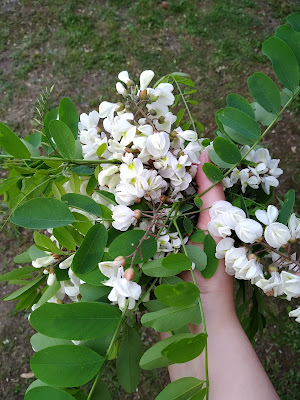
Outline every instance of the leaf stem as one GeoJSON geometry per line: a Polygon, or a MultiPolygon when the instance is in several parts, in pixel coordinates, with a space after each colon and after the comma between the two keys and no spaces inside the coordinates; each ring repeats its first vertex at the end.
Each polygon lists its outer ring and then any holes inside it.
{"type": "MultiPolygon", "coordinates": [[[[80,164],[78,165],[85,164],[92,164],[90,165],[97,164],[119,164],[122,162],[120,161],[115,159],[109,160],[96,160],[76,159],[71,159],[56,157],[51,157],[43,156],[37,157],[33,156],[27,159],[21,159],[24,161],[38,160],[45,161],[55,161],[66,162],[72,164],[80,164]]],[[[15,157],[11,155],[1,154],[0,156],[0,160],[3,159],[15,159],[15,157]]]]}
{"type": "Polygon", "coordinates": [[[125,315],[128,308],[129,303],[129,299],[127,299],[120,319],[116,328],[114,334],[107,350],[106,353],[104,360],[98,372],[94,381],[91,389],[88,395],[87,400],[90,400],[97,383],[99,379],[104,366],[106,361],[107,361],[111,354],[111,352],[116,341],[119,335],[121,328],[121,326],[125,318],[125,315]]]}
{"type": "Polygon", "coordinates": [[[191,114],[187,103],[184,97],[184,95],[181,89],[179,84],[173,76],[171,75],[174,82],[175,82],[181,97],[187,111],[192,125],[193,127],[193,129],[196,133],[196,127],[195,125],[191,114]]]}
{"type": "MultiPolygon", "coordinates": [[[[208,353],[207,342],[206,340],[205,349],[205,366],[206,386],[206,400],[210,399],[209,398],[209,385],[208,364],[208,353]]],[[[203,334],[204,332],[207,336],[207,332],[204,313],[200,294],[198,297],[198,301],[201,317],[203,329],[203,334]]],[[[184,242],[176,220],[176,215],[173,220],[173,223],[179,235],[185,255],[188,257],[188,256],[184,242]]],[[[190,272],[193,280],[193,282],[197,287],[197,283],[195,277],[194,272],[192,268],[190,268],[190,272]]]]}

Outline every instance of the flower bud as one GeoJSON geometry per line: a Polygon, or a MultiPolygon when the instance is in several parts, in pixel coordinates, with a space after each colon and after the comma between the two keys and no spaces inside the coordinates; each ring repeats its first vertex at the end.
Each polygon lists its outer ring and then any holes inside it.
{"type": "Polygon", "coordinates": [[[124,256],[119,256],[115,258],[114,261],[119,262],[121,265],[122,266],[124,267],[126,263],[126,260],[124,256]]]}
{"type": "Polygon", "coordinates": [[[297,242],[297,239],[295,237],[291,237],[289,241],[289,243],[293,244],[297,242]]]}
{"type": "Polygon", "coordinates": [[[273,272],[278,272],[278,267],[274,266],[276,265],[271,264],[270,266],[269,264],[268,271],[271,275],[272,273],[273,272]]]}
{"type": "Polygon", "coordinates": [[[160,116],[158,120],[159,125],[160,124],[163,124],[165,121],[165,117],[164,116],[160,116]]]}
{"type": "Polygon", "coordinates": [[[116,111],[119,112],[123,111],[125,107],[123,103],[119,102],[117,103],[118,109],[117,107],[116,111]]]}
{"type": "Polygon", "coordinates": [[[144,89],[140,91],[139,96],[141,100],[145,100],[147,97],[147,89],[144,89]]]}
{"type": "Polygon", "coordinates": [[[126,280],[130,281],[134,279],[135,275],[135,272],[133,268],[131,267],[129,268],[127,268],[124,273],[124,278],[125,276],[126,280]]]}
{"type": "Polygon", "coordinates": [[[139,204],[141,202],[141,198],[137,198],[135,201],[136,204],[139,204]]]}
{"type": "Polygon", "coordinates": [[[156,116],[157,112],[153,109],[152,110],[151,108],[150,113],[152,116],[156,116]]]}
{"type": "Polygon", "coordinates": [[[171,139],[172,138],[176,138],[177,136],[177,132],[173,130],[170,134],[171,139]]]}
{"type": "Polygon", "coordinates": [[[134,216],[137,220],[141,218],[142,214],[141,210],[137,209],[135,209],[134,212],[134,216]]]}
{"type": "Polygon", "coordinates": [[[259,257],[256,255],[252,253],[248,255],[248,260],[251,260],[252,259],[258,262],[259,262],[259,257]]]}
{"type": "Polygon", "coordinates": [[[272,289],[264,294],[266,294],[266,296],[270,297],[274,295],[274,290],[272,289]]]}

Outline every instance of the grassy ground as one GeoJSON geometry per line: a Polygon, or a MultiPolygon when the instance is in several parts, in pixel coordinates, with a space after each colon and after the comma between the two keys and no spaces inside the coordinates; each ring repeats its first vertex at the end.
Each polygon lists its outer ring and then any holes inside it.
{"type": "MultiPolygon", "coordinates": [[[[205,134],[210,134],[214,128],[214,112],[225,104],[226,95],[233,91],[248,97],[246,82],[248,76],[258,70],[269,73],[270,64],[260,51],[264,39],[272,34],[289,13],[300,8],[300,0],[243,0],[177,0],[166,2],[151,0],[22,0],[2,0],[0,8],[0,119],[22,136],[34,130],[34,104],[41,90],[56,84],[51,102],[55,106],[62,96],[71,97],[81,113],[98,107],[99,102],[105,99],[116,100],[114,87],[118,71],[129,70],[132,77],[137,77],[143,69],[154,69],[157,77],[176,70],[187,72],[192,76],[198,89],[198,99],[200,103],[193,111],[206,128],[205,134]]],[[[257,350],[282,400],[296,399],[300,377],[297,373],[295,354],[300,350],[298,325],[287,318],[287,302],[267,302],[269,328],[263,339],[258,339],[257,350]]],[[[11,400],[21,399],[25,388],[30,381],[20,378],[20,374],[29,370],[28,363],[31,352],[28,340],[31,332],[26,321],[26,315],[13,313],[13,306],[1,303],[2,321],[0,325],[0,360],[2,367],[0,377],[0,398],[11,400]]],[[[299,159],[297,148],[298,128],[300,120],[298,105],[294,105],[267,139],[274,156],[280,158],[285,174],[281,181],[281,193],[292,187],[299,188],[299,174],[294,173],[299,159]]],[[[152,400],[167,381],[166,371],[144,374],[139,392],[128,396],[120,392],[115,381],[114,370],[110,368],[107,373],[114,398],[152,400]]],[[[0,272],[13,268],[13,257],[23,245],[28,247],[31,237],[23,231],[20,236],[8,230],[0,239],[3,256],[0,272]]],[[[145,342],[154,340],[153,335],[146,335],[145,342]]],[[[3,293],[7,293],[9,289],[2,285],[3,293]]]]}

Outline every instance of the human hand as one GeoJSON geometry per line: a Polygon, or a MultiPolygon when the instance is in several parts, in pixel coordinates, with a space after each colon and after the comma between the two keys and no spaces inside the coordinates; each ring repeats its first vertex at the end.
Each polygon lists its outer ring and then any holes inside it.
{"type": "MultiPolygon", "coordinates": [[[[217,294],[219,299],[223,295],[229,298],[229,297],[233,299],[233,277],[229,276],[225,271],[225,267],[224,260],[220,260],[218,266],[217,271],[211,279],[204,279],[199,271],[194,271],[195,276],[201,295],[213,294],[213,295],[217,294]]],[[[212,183],[205,174],[202,169],[203,164],[210,161],[207,150],[200,155],[200,163],[197,171],[196,180],[198,187],[198,193],[200,194],[210,187],[212,183]]],[[[222,184],[220,183],[211,189],[201,197],[203,204],[202,208],[204,209],[208,208],[216,201],[221,200],[225,200],[222,184]]],[[[209,209],[200,212],[197,227],[203,230],[207,230],[207,225],[210,220],[209,209]]],[[[193,281],[189,271],[185,271],[179,276],[186,281],[193,281]]],[[[203,245],[196,243],[190,242],[187,244],[192,244],[199,247],[203,245]]],[[[214,237],[217,244],[222,238],[219,237],[214,237]]]]}

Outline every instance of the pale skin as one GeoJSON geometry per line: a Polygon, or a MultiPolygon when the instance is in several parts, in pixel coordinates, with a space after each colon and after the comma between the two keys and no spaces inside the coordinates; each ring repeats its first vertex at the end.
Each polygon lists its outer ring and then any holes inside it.
{"type": "MultiPolygon", "coordinates": [[[[200,292],[205,318],[208,337],[208,367],[210,384],[209,391],[209,400],[275,400],[279,398],[244,331],[240,324],[235,310],[233,290],[233,278],[225,272],[224,260],[220,260],[217,271],[211,279],[205,280],[198,271],[194,272],[200,292]]],[[[168,367],[171,381],[188,376],[192,376],[205,381],[204,351],[200,356],[189,362],[182,364],[175,364],[168,367]]],[[[203,163],[210,161],[206,151],[201,156],[196,178],[198,186],[198,194],[202,192],[212,185],[202,170],[203,163]]],[[[202,196],[203,208],[210,207],[214,201],[226,199],[221,185],[218,185],[202,196]]],[[[205,230],[210,219],[209,210],[200,213],[197,226],[201,229],[205,230]]],[[[198,334],[202,332],[202,325],[190,325],[191,333],[198,334]]],[[[186,281],[193,281],[189,271],[185,271],[179,276],[186,281]]],[[[170,334],[162,333],[161,339],[166,338],[170,334]]],[[[218,242],[221,238],[213,237],[218,242]]]]}

